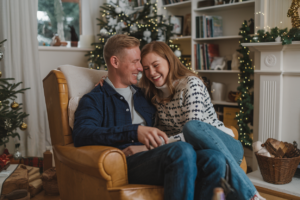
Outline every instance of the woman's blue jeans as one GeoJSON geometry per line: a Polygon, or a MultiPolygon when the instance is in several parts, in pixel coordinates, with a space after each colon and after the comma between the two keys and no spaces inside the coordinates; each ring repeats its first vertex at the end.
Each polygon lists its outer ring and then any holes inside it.
{"type": "Polygon", "coordinates": [[[217,151],[225,156],[226,161],[230,168],[230,173],[229,184],[235,189],[235,194],[231,194],[225,198],[227,200],[234,199],[249,200],[254,196],[257,191],[245,173],[240,166],[239,166],[242,160],[244,151],[242,145],[240,141],[236,140],[227,134],[211,125],[204,122],[194,120],[186,123],[183,129],[183,133],[186,141],[192,145],[195,150],[212,149],[217,151]]]}

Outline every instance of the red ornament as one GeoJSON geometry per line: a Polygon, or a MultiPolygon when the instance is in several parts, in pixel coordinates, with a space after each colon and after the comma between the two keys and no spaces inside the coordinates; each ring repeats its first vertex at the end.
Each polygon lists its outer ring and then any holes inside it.
{"type": "Polygon", "coordinates": [[[9,155],[9,152],[7,148],[4,149],[4,154],[9,155]]]}

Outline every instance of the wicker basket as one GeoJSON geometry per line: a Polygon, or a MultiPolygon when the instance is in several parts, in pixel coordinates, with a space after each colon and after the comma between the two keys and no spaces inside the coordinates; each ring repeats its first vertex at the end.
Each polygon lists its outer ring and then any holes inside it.
{"type": "Polygon", "coordinates": [[[299,164],[300,160],[300,155],[299,157],[289,158],[273,158],[260,155],[256,153],[255,153],[261,173],[262,176],[264,181],[275,184],[286,184],[292,181],[292,177],[293,177],[299,164]]]}

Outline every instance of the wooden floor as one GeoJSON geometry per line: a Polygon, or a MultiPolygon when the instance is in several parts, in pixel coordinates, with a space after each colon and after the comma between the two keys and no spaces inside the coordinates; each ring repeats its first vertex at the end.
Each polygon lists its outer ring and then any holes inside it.
{"type": "Polygon", "coordinates": [[[43,191],[38,194],[29,200],[60,200],[60,197],[58,196],[51,196],[45,195],[44,189],[43,191]]]}

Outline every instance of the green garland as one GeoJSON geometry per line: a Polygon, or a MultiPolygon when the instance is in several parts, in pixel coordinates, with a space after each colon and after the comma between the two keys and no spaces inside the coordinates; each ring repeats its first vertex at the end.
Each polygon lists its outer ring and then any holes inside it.
{"type": "Polygon", "coordinates": [[[290,44],[294,41],[300,41],[300,28],[293,28],[288,31],[288,28],[280,29],[276,27],[267,32],[264,30],[258,30],[257,34],[253,35],[250,35],[250,29],[245,20],[240,29],[239,35],[243,36],[242,37],[239,42],[240,44],[240,48],[237,51],[243,55],[239,58],[240,62],[239,71],[240,69],[239,79],[238,83],[240,84],[237,89],[241,93],[240,97],[237,102],[240,109],[240,113],[236,113],[236,118],[238,122],[239,130],[239,139],[244,146],[251,148],[252,144],[252,135],[253,130],[249,128],[248,124],[253,122],[253,92],[250,92],[254,85],[253,75],[254,73],[254,69],[252,65],[252,61],[249,56],[250,52],[248,47],[242,47],[241,43],[247,43],[270,42],[275,42],[276,37],[280,36],[281,38],[282,45],[290,44]]]}
{"type": "Polygon", "coordinates": [[[239,139],[245,147],[252,147],[252,141],[251,134],[253,130],[249,128],[248,124],[252,122],[253,104],[253,92],[250,92],[254,85],[253,76],[254,70],[252,66],[252,61],[249,56],[250,51],[247,47],[243,47],[241,44],[247,41],[250,41],[250,34],[249,36],[250,29],[248,25],[246,19],[240,29],[239,35],[241,35],[243,39],[240,39],[240,49],[236,50],[243,55],[239,59],[240,63],[239,70],[240,70],[239,79],[238,83],[240,84],[237,89],[241,94],[237,102],[240,108],[240,112],[236,114],[236,118],[238,123],[239,128],[238,133],[239,131],[239,139]]]}
{"type": "Polygon", "coordinates": [[[246,38],[248,39],[243,42],[247,43],[268,42],[275,42],[275,40],[279,35],[281,38],[282,45],[291,44],[293,40],[294,41],[300,41],[300,29],[298,28],[291,28],[288,32],[288,28],[282,29],[280,29],[277,27],[270,29],[270,32],[265,32],[265,30],[259,30],[256,32],[258,33],[253,36],[248,35],[246,38]]]}

